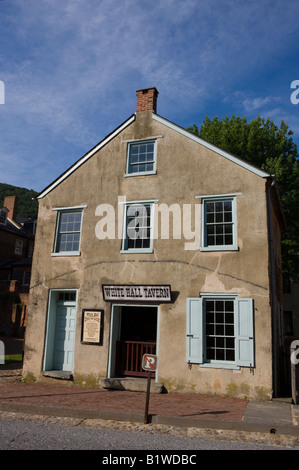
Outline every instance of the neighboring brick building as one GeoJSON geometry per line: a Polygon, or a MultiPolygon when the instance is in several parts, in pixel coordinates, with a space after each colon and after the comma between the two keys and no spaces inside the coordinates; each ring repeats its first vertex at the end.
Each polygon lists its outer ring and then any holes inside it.
{"type": "Polygon", "coordinates": [[[17,214],[18,200],[16,196],[10,196],[5,198],[3,206],[0,209],[0,334],[13,335],[23,335],[26,326],[28,305],[29,289],[34,241],[35,223],[30,219],[20,218],[17,214]]]}
{"type": "Polygon", "coordinates": [[[65,379],[111,387],[128,388],[127,377],[133,377],[130,386],[142,375],[141,358],[145,351],[154,353],[159,358],[154,382],[170,391],[267,399],[282,393],[284,374],[281,358],[283,353],[280,233],[284,223],[274,176],[207,142],[157,114],[156,109],[158,91],[154,88],[138,90],[136,112],[38,195],[39,211],[32,271],[30,303],[23,370],[23,375],[42,381],[65,379]]]}

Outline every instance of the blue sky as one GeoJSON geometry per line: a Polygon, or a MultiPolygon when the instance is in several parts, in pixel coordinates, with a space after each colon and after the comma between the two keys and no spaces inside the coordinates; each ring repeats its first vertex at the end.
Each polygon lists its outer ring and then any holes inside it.
{"type": "Polygon", "coordinates": [[[154,86],[159,90],[157,113],[183,127],[194,124],[200,126],[206,115],[211,119],[216,115],[220,118],[234,113],[250,120],[258,116],[269,117],[278,125],[284,119],[294,132],[294,141],[299,144],[299,106],[291,103],[291,82],[299,79],[299,4],[298,0],[67,0],[0,0],[0,80],[5,85],[4,104],[0,101],[0,146],[1,182],[41,191],[77,160],[136,111],[136,90],[154,86]]]}

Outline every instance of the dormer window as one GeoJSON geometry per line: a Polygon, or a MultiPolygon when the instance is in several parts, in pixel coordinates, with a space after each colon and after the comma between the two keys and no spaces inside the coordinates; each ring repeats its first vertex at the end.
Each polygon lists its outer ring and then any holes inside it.
{"type": "Polygon", "coordinates": [[[0,213],[0,224],[5,225],[6,225],[7,221],[7,217],[8,211],[6,208],[1,208],[0,213]]]}

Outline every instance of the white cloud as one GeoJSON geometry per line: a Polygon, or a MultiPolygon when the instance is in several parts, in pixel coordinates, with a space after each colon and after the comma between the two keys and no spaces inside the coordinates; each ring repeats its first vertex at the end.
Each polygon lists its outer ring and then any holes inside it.
{"type": "Polygon", "coordinates": [[[253,98],[251,99],[247,98],[243,101],[243,105],[246,112],[259,111],[259,112],[263,110],[269,106],[267,105],[274,105],[278,102],[282,102],[280,97],[274,97],[268,96],[266,97],[259,97],[253,98]]]}
{"type": "Polygon", "coordinates": [[[39,181],[41,189],[130,115],[135,111],[135,89],[156,85],[159,91],[158,112],[180,124],[183,119],[209,111],[210,101],[223,106],[223,96],[228,96],[225,105],[228,110],[237,104],[248,112],[280,107],[280,96],[273,90],[264,97],[253,89],[262,64],[266,67],[290,45],[291,36],[297,29],[298,3],[292,0],[286,5],[282,0],[241,2],[230,0],[187,0],[183,2],[179,0],[87,0],[12,0],[0,3],[1,30],[0,79],[5,83],[6,93],[5,111],[0,106],[0,127],[4,136],[0,151],[12,173],[13,165],[17,166],[19,174],[32,184],[34,174],[30,178],[14,153],[17,147],[19,157],[31,162],[32,169],[43,168],[39,181]],[[252,88],[246,95],[239,84],[251,76],[252,88]],[[14,155],[16,164],[6,158],[9,154],[14,155]]]}

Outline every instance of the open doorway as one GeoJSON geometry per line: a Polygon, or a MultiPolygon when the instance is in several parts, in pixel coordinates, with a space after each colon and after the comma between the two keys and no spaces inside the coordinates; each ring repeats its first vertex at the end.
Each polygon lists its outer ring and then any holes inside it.
{"type": "Polygon", "coordinates": [[[142,370],[142,358],[144,354],[157,354],[157,336],[158,306],[113,305],[112,309],[109,372],[109,377],[146,377],[147,373],[142,370]]]}

